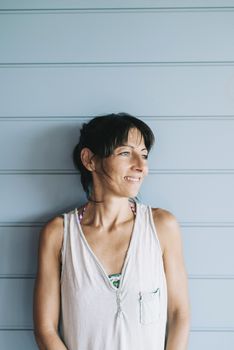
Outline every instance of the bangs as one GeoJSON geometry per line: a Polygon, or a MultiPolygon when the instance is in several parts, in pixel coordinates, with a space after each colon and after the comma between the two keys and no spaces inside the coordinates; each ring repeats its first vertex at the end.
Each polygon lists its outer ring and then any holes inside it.
{"type": "Polygon", "coordinates": [[[112,117],[96,117],[95,119],[99,120],[99,128],[96,128],[96,138],[95,147],[90,149],[97,155],[102,158],[108,157],[113,153],[116,148],[122,145],[127,142],[130,129],[138,129],[139,133],[144,140],[145,146],[149,153],[155,141],[153,133],[146,123],[140,120],[125,113],[120,113],[112,117]],[[103,118],[102,123],[101,119],[103,118]]]}

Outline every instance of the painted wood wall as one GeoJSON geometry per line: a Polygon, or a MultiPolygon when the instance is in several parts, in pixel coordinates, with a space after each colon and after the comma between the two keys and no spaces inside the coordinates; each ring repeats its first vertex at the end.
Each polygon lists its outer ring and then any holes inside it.
{"type": "Polygon", "coordinates": [[[234,1],[192,0],[83,1],[59,0],[23,1],[9,0],[0,2],[0,289],[0,350],[36,350],[33,334],[32,309],[32,294],[36,269],[37,249],[39,231],[46,221],[58,214],[80,205],[85,199],[71,157],[72,150],[77,141],[80,124],[94,116],[112,112],[129,112],[147,122],[155,132],[156,144],[149,161],[150,173],[141,191],[141,198],[143,202],[170,210],[177,218],[181,225],[192,308],[192,321],[189,344],[189,350],[229,350],[234,348],[234,260],[233,256],[234,236],[234,47],[234,1]]]}

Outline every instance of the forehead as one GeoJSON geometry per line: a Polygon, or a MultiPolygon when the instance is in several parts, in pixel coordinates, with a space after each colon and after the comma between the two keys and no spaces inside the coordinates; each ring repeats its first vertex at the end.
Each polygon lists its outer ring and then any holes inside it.
{"type": "Polygon", "coordinates": [[[127,140],[129,144],[137,146],[144,145],[145,145],[143,136],[140,131],[136,128],[131,128],[128,133],[128,140],[127,140]]]}

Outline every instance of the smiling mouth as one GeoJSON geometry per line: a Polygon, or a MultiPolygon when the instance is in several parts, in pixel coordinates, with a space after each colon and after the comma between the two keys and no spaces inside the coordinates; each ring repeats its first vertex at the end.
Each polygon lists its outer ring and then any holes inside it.
{"type": "Polygon", "coordinates": [[[141,178],[137,177],[133,177],[127,176],[123,178],[129,182],[133,182],[136,183],[140,182],[141,178]]]}

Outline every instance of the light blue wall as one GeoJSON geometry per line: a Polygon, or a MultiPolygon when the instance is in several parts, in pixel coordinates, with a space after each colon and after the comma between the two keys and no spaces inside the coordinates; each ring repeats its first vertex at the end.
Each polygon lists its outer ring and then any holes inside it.
{"type": "Polygon", "coordinates": [[[234,260],[233,256],[234,236],[234,136],[234,1],[197,0],[189,1],[150,0],[86,1],[59,0],[23,1],[9,0],[0,2],[0,229],[0,350],[36,350],[33,335],[32,310],[32,294],[36,269],[38,234],[43,224],[52,217],[81,204],[84,200],[79,180],[71,160],[71,152],[78,139],[78,130],[81,123],[96,115],[125,111],[141,118],[151,126],[156,136],[156,144],[150,159],[150,174],[142,188],[141,197],[144,202],[170,210],[177,218],[181,225],[186,265],[188,272],[192,311],[192,320],[189,344],[189,350],[229,350],[234,348],[234,311],[233,306],[234,284],[234,260]]]}

